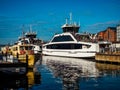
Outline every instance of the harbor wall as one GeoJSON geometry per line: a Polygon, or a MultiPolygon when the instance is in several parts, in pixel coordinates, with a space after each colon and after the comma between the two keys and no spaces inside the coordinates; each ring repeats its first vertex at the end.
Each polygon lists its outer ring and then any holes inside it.
{"type": "Polygon", "coordinates": [[[120,54],[111,54],[113,53],[109,54],[101,53],[96,53],[95,58],[96,61],[101,62],[115,63],[120,63],[120,54]]]}

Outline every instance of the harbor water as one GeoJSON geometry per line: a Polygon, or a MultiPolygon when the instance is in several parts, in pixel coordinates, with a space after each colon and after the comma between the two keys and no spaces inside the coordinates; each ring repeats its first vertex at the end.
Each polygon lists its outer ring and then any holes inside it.
{"type": "Polygon", "coordinates": [[[41,56],[37,62],[36,62],[34,67],[33,70],[29,70],[27,75],[26,76],[18,77],[12,77],[6,76],[8,77],[1,76],[0,79],[0,90],[120,90],[120,85],[119,87],[120,81],[120,65],[118,65],[108,64],[95,62],[95,60],[88,59],[72,58],[61,57],[47,56],[41,56]]]}

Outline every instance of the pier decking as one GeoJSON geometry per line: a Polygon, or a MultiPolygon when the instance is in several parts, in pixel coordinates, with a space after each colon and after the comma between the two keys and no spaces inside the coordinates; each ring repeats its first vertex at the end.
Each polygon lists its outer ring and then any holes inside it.
{"type": "Polygon", "coordinates": [[[8,75],[17,76],[15,75],[19,76],[22,75],[26,75],[28,71],[28,63],[26,59],[26,63],[19,62],[17,58],[13,58],[12,56],[6,56],[0,55],[0,75],[8,75]]]}

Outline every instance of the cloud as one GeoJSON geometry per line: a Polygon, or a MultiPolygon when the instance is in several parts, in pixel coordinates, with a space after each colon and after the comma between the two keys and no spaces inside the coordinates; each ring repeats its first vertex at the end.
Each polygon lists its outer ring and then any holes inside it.
{"type": "Polygon", "coordinates": [[[104,22],[96,23],[92,25],[89,26],[95,26],[93,27],[105,25],[118,24],[119,21],[107,21],[109,22],[104,22]]]}
{"type": "Polygon", "coordinates": [[[90,25],[86,25],[83,30],[84,31],[91,32],[92,33],[96,33],[100,31],[104,30],[108,27],[116,27],[119,23],[119,21],[109,21],[107,22],[101,22],[90,25]]]}

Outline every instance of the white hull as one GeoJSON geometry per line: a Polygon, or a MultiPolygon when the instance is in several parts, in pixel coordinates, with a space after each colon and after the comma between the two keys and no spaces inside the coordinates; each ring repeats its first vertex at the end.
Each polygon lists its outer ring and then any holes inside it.
{"type": "Polygon", "coordinates": [[[91,58],[95,57],[95,52],[91,52],[85,51],[86,52],[77,50],[75,51],[71,50],[67,51],[63,50],[44,50],[41,52],[45,55],[59,56],[68,57],[72,57],[85,58],[91,58]]]}

